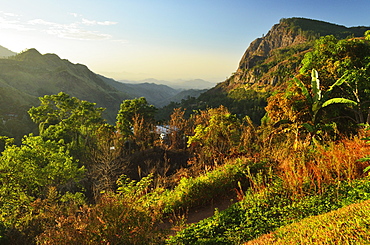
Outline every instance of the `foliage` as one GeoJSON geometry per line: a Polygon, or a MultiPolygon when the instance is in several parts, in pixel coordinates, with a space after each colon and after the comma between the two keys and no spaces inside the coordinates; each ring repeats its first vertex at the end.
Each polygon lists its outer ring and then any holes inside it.
{"type": "Polygon", "coordinates": [[[229,154],[231,153],[232,148],[236,147],[240,140],[241,130],[241,122],[237,119],[235,115],[230,114],[225,107],[221,107],[217,109],[209,109],[204,116],[206,121],[205,123],[201,123],[197,125],[194,131],[194,136],[189,137],[188,144],[189,145],[195,144],[199,143],[201,147],[200,151],[204,154],[206,158],[211,159],[215,162],[219,161],[229,154]]]}
{"type": "Polygon", "coordinates": [[[234,154],[247,152],[253,148],[252,143],[254,139],[254,126],[249,118],[245,116],[244,120],[240,120],[234,115],[229,112],[227,108],[221,106],[221,107],[204,111],[200,111],[195,117],[195,122],[196,126],[194,130],[194,135],[189,137],[188,144],[197,155],[198,160],[199,158],[198,164],[203,164],[212,166],[222,164],[224,159],[234,154]]]}
{"type": "Polygon", "coordinates": [[[320,193],[325,192],[326,185],[333,185],[342,181],[351,181],[364,176],[363,171],[367,164],[357,160],[367,155],[370,147],[356,136],[352,139],[346,139],[336,142],[327,142],[326,145],[318,145],[307,147],[301,146],[297,147],[293,158],[291,150],[287,149],[280,151],[275,156],[278,163],[276,174],[283,180],[283,185],[285,189],[300,196],[311,192],[320,193]]]}
{"type": "Polygon", "coordinates": [[[311,121],[302,124],[313,136],[317,136],[318,130],[323,128],[322,123],[323,118],[319,118],[320,112],[326,107],[330,105],[340,104],[351,105],[357,105],[357,102],[344,98],[330,98],[329,95],[333,89],[334,89],[338,86],[342,85],[344,81],[343,77],[338,80],[325,91],[322,91],[320,87],[320,81],[318,77],[318,73],[314,68],[312,71],[311,94],[302,82],[297,79],[294,80],[298,86],[301,90],[303,95],[305,96],[306,100],[309,105],[309,110],[311,117],[311,121]]]}
{"type": "Polygon", "coordinates": [[[188,208],[207,203],[213,199],[228,193],[234,188],[236,188],[238,181],[242,181],[249,166],[254,173],[258,170],[258,165],[250,166],[249,165],[247,160],[238,159],[233,163],[221,166],[212,171],[195,178],[190,177],[188,178],[182,178],[177,186],[173,190],[164,192],[162,195],[161,200],[164,205],[163,213],[171,213],[180,210],[185,210],[188,208]]]}
{"type": "Polygon", "coordinates": [[[94,197],[95,198],[101,195],[101,193],[114,191],[117,187],[116,182],[120,175],[127,171],[129,164],[125,158],[125,151],[124,142],[120,134],[114,131],[114,126],[105,124],[96,130],[95,135],[95,144],[89,148],[88,160],[86,166],[88,169],[87,173],[94,197]]]}
{"type": "Polygon", "coordinates": [[[28,111],[33,121],[39,124],[39,129],[40,135],[46,139],[58,140],[62,139],[71,151],[74,156],[79,158],[86,153],[86,147],[90,144],[92,144],[91,140],[92,136],[97,128],[104,124],[104,120],[102,117],[103,108],[95,108],[95,104],[72,97],[62,91],[58,94],[54,95],[45,95],[44,97],[40,97],[41,105],[37,107],[33,107],[28,111]]]}
{"type": "Polygon", "coordinates": [[[347,119],[349,115],[343,115],[344,113],[349,114],[352,119],[357,123],[366,123],[368,119],[368,107],[367,103],[370,98],[370,94],[368,89],[370,69],[369,63],[370,55],[370,43],[362,39],[356,38],[345,40],[338,40],[332,36],[326,36],[317,40],[313,51],[306,54],[302,62],[301,74],[305,74],[308,70],[316,69],[320,75],[321,85],[324,90],[332,90],[330,96],[349,99],[356,102],[357,106],[355,110],[346,111],[337,113],[347,119]]]}
{"type": "Polygon", "coordinates": [[[136,244],[156,244],[161,241],[162,235],[155,227],[159,215],[158,208],[152,202],[148,202],[148,197],[150,200],[150,195],[147,195],[148,188],[152,181],[151,177],[146,177],[138,182],[129,180],[123,175],[118,182],[118,189],[117,194],[109,193],[103,195],[96,205],[91,207],[85,206],[80,207],[78,213],[71,213],[67,216],[56,217],[57,226],[52,226],[45,230],[38,238],[39,244],[136,244]]]}
{"type": "Polygon", "coordinates": [[[218,108],[221,106],[227,107],[231,114],[236,114],[240,119],[246,116],[250,117],[254,124],[259,125],[261,119],[265,113],[264,108],[266,105],[266,100],[269,95],[267,92],[260,92],[252,89],[238,88],[227,93],[224,87],[217,85],[216,87],[202,94],[197,98],[191,97],[178,103],[172,103],[161,109],[162,116],[161,119],[166,118],[166,114],[170,115],[173,109],[180,107],[186,109],[185,117],[190,117],[190,114],[195,110],[205,110],[211,108],[218,108]]]}
{"type": "Polygon", "coordinates": [[[322,21],[310,19],[302,18],[284,18],[280,20],[280,23],[284,23],[288,25],[290,29],[296,32],[300,33],[309,38],[314,38],[318,36],[334,35],[337,38],[343,39],[353,35],[357,37],[361,37],[368,28],[366,27],[353,27],[349,28],[339,25],[329,23],[322,21]]]}
{"type": "Polygon", "coordinates": [[[141,96],[141,98],[130,100],[126,100],[121,103],[119,111],[117,115],[117,127],[120,131],[122,135],[126,136],[132,135],[135,129],[133,129],[134,123],[134,118],[138,116],[142,117],[145,123],[149,123],[153,122],[154,118],[154,113],[156,112],[156,108],[152,105],[149,105],[145,98],[141,96]]]}
{"type": "Polygon", "coordinates": [[[368,179],[363,179],[351,183],[347,182],[343,182],[339,185],[331,186],[326,192],[321,195],[314,195],[295,200],[290,198],[279,184],[271,185],[269,189],[257,194],[247,193],[243,201],[235,204],[223,211],[217,212],[213,217],[203,220],[184,229],[168,240],[168,244],[213,244],[217,243],[226,244],[239,244],[275,230],[280,227],[300,220],[306,217],[314,215],[322,214],[359,201],[370,199],[370,187],[368,179]]]}
{"type": "Polygon", "coordinates": [[[33,204],[37,199],[42,200],[48,198],[50,190],[54,188],[59,192],[63,194],[69,191],[75,191],[79,190],[78,182],[83,178],[84,167],[78,167],[78,163],[71,157],[63,145],[51,140],[44,141],[40,136],[25,136],[21,146],[12,145],[8,144],[0,157],[0,181],[1,185],[0,190],[0,221],[5,224],[8,229],[22,229],[37,216],[37,210],[34,209],[33,204]]]}

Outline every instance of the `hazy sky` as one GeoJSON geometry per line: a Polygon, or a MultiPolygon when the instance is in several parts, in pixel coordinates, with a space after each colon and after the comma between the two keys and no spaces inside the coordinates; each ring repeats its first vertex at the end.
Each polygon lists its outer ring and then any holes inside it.
{"type": "Polygon", "coordinates": [[[55,53],[64,59],[87,65],[92,71],[117,79],[142,79],[146,78],[167,79],[194,79],[199,78],[213,82],[223,81],[235,71],[242,56],[251,41],[267,33],[270,28],[282,18],[295,17],[304,17],[326,21],[347,26],[370,25],[370,0],[314,0],[308,1],[290,0],[160,0],[11,0],[0,0],[0,45],[17,52],[34,47],[42,53],[55,53]]]}

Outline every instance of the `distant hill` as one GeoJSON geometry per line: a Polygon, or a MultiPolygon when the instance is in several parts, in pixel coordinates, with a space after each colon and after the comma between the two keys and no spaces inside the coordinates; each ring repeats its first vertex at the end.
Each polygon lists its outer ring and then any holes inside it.
{"type": "Polygon", "coordinates": [[[190,97],[197,98],[203,93],[207,91],[207,89],[201,89],[203,90],[197,89],[187,89],[189,90],[184,90],[177,94],[172,97],[165,99],[162,101],[161,102],[163,106],[170,104],[172,102],[181,102],[181,101],[190,97]]]}
{"type": "Polygon", "coordinates": [[[175,89],[167,85],[159,84],[161,82],[166,82],[153,79],[147,79],[140,82],[144,83],[129,83],[133,81],[118,82],[112,79],[102,77],[106,83],[120,91],[124,91],[135,97],[146,97],[147,101],[157,107],[161,107],[165,106],[171,102],[178,102],[185,99],[189,96],[194,97],[198,97],[202,93],[206,90],[194,89],[186,89],[188,90],[180,89],[175,89]]]}
{"type": "Polygon", "coordinates": [[[158,80],[153,78],[150,78],[146,79],[137,81],[125,80],[120,80],[120,82],[125,83],[135,84],[146,83],[152,83],[161,85],[165,85],[175,89],[186,90],[191,89],[189,90],[208,89],[214,87],[215,84],[201,79],[187,80],[178,80],[172,81],[158,80]]]}
{"type": "Polygon", "coordinates": [[[15,56],[5,59],[0,59],[0,86],[4,93],[8,91],[16,91],[22,97],[27,98],[18,100],[20,104],[31,106],[38,102],[37,97],[43,96],[47,94],[55,94],[62,91],[80,99],[97,103],[97,106],[106,107],[105,117],[111,122],[115,121],[115,116],[122,100],[133,98],[134,97],[124,92],[119,91],[105,83],[100,77],[91,71],[86,66],[79,64],[73,64],[67,60],[60,59],[56,54],[48,54],[42,55],[35,49],[31,49],[15,56]]]}
{"type": "Polygon", "coordinates": [[[0,45],[0,58],[4,58],[16,55],[17,53],[14,52],[0,45]]]}

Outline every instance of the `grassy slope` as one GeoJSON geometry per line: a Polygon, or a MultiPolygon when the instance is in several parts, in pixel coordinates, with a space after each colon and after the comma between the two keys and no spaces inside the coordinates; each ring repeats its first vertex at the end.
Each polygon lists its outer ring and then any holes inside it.
{"type": "Polygon", "coordinates": [[[356,138],[346,140],[341,143],[332,144],[325,147],[316,147],[313,155],[311,149],[305,154],[300,151],[291,151],[289,147],[283,147],[281,151],[274,150],[271,156],[275,161],[279,162],[281,173],[279,171],[269,174],[265,172],[261,176],[254,174],[244,176],[256,185],[262,185],[262,191],[253,192],[245,190],[245,195],[243,200],[220,212],[216,212],[214,216],[187,227],[168,240],[168,244],[239,244],[256,238],[262,235],[272,232],[281,227],[301,220],[308,217],[326,213],[348,205],[370,199],[370,186],[369,177],[361,178],[363,174],[362,169],[368,164],[356,161],[369,153],[368,145],[362,140],[356,138]],[[274,180],[264,184],[263,179],[274,180]],[[301,179],[302,185],[295,186],[301,179]],[[292,164],[291,169],[286,165],[292,164]],[[302,188],[303,192],[297,190],[302,188]],[[298,176],[290,175],[294,173],[298,176]]]}
{"type": "MultiPolygon", "coordinates": [[[[244,200],[233,205],[229,208],[223,211],[214,213],[215,215],[190,226],[179,232],[167,241],[168,244],[240,244],[258,237],[308,217],[326,213],[360,201],[368,200],[370,195],[370,187],[368,178],[350,183],[344,183],[339,187],[334,186],[328,191],[321,195],[315,195],[296,200],[289,199],[283,189],[273,188],[262,193],[257,194],[247,194],[244,200]]],[[[357,234],[351,232],[354,228],[349,224],[345,237],[348,239],[357,234]]],[[[347,223],[346,219],[340,219],[345,216],[337,216],[338,223],[347,223]]],[[[321,224],[320,220],[316,222],[316,226],[325,225],[325,221],[321,224]]],[[[317,228],[311,226],[307,226],[306,231],[317,228]]],[[[284,230],[279,233],[283,238],[285,235],[284,230]]],[[[286,244],[300,244],[295,242],[286,244]]]]}
{"type": "Polygon", "coordinates": [[[359,203],[350,205],[346,207],[324,214],[307,218],[301,221],[278,229],[274,232],[261,237],[252,241],[245,243],[245,245],[250,245],[254,244],[258,245],[275,244],[367,244],[370,240],[370,200],[359,203]]]}

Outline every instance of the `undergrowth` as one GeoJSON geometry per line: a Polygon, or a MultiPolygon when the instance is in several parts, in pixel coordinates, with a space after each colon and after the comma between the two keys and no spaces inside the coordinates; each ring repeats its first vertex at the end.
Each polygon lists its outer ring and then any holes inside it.
{"type": "Polygon", "coordinates": [[[167,190],[162,193],[160,200],[164,204],[163,214],[169,214],[175,211],[182,209],[184,210],[196,206],[200,206],[208,203],[213,199],[224,196],[228,193],[234,192],[235,189],[241,181],[247,185],[246,176],[247,172],[255,174],[260,171],[265,171],[264,163],[262,162],[255,163],[245,159],[239,158],[219,167],[212,171],[197,177],[182,178],[177,186],[172,190],[167,190]]]}
{"type": "Polygon", "coordinates": [[[369,178],[360,179],[352,182],[343,182],[339,185],[328,186],[326,192],[321,195],[313,195],[307,196],[301,199],[290,199],[289,195],[281,185],[281,183],[273,186],[260,193],[256,194],[250,192],[246,194],[244,200],[233,205],[229,208],[220,212],[216,212],[214,216],[201,221],[186,228],[168,240],[167,244],[239,244],[275,230],[280,227],[300,220],[306,217],[325,213],[345,206],[357,202],[370,199],[370,185],[369,178]]]}

